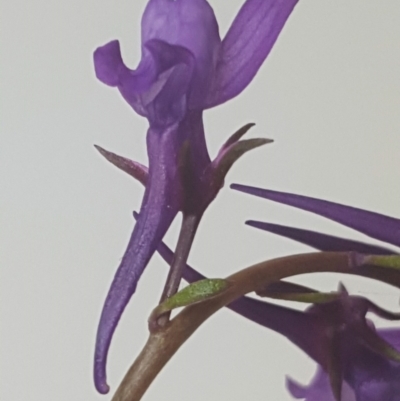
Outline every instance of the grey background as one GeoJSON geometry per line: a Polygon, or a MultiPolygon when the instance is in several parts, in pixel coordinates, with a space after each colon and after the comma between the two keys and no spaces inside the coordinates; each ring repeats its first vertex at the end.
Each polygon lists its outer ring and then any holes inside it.
{"type": "MultiPolygon", "coordinates": [[[[95,331],[104,298],[133,226],[132,211],[140,206],[143,188],[103,160],[93,147],[95,143],[146,164],[145,138],[146,122],[133,112],[115,90],[95,81],[91,56],[94,48],[114,38],[121,40],[123,55],[129,65],[135,67],[140,54],[139,23],[145,0],[73,0],[63,1],[29,0],[1,1],[1,72],[0,223],[1,301],[1,401],[71,401],[111,399],[95,393],[91,376],[95,331]]],[[[242,159],[231,172],[226,183],[237,182],[324,198],[400,217],[400,157],[400,3],[396,0],[301,0],[269,58],[251,85],[236,99],[204,114],[211,155],[235,129],[248,122],[258,123],[250,135],[272,137],[276,142],[242,159]]],[[[228,311],[221,311],[202,327],[167,366],[146,395],[145,400],[290,400],[283,383],[286,374],[306,383],[312,375],[316,365],[285,339],[238,317],[228,311]]],[[[315,229],[359,239],[364,237],[320,218],[231,191],[227,185],[205,215],[189,262],[211,277],[225,276],[256,261],[310,249],[245,226],[244,220],[251,218],[315,229]]],[[[109,380],[113,391],[147,337],[146,319],[161,292],[167,266],[156,255],[149,265],[114,337],[108,364],[109,380]]],[[[343,280],[352,292],[370,296],[381,305],[398,309],[398,296],[389,287],[346,276],[343,280]]],[[[223,34],[243,1],[211,0],[223,34]]],[[[298,280],[325,290],[334,289],[339,278],[331,274],[302,278],[298,280]]],[[[178,220],[165,238],[170,245],[175,243],[178,220]]]]}

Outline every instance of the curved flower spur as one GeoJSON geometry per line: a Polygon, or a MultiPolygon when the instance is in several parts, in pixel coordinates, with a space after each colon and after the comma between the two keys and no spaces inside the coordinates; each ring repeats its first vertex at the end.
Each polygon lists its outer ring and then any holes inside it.
{"type": "Polygon", "coordinates": [[[99,149],[106,158],[147,184],[139,216],[128,245],[106,299],[101,316],[96,341],[94,374],[96,389],[103,394],[108,392],[105,367],[111,339],[121,315],[135,290],[139,278],[173,220],[180,210],[183,214],[182,229],[163,295],[162,300],[174,294],[177,290],[194,235],[202,215],[223,184],[223,179],[230,166],[244,152],[269,141],[263,140],[238,141],[250,126],[245,127],[229,139],[215,160],[211,161],[206,147],[202,119],[203,110],[216,106],[238,95],[251,81],[269,53],[286,21],[298,0],[246,0],[224,39],[220,40],[217,22],[212,9],[206,0],[150,0],[143,15],[141,24],[142,58],[136,70],[129,69],[123,62],[118,41],[113,41],[97,49],[94,54],[95,71],[98,78],[107,85],[117,87],[124,98],[136,112],[148,119],[147,145],[149,161],[148,177],[146,168],[137,163],[99,149]]]}

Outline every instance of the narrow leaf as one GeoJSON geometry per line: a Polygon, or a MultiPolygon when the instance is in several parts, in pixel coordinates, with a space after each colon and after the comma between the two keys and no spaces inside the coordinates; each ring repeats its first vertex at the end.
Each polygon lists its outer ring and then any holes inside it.
{"type": "Polygon", "coordinates": [[[327,218],[365,234],[373,238],[395,245],[400,246],[400,220],[396,218],[365,210],[319,199],[293,194],[252,187],[243,185],[233,184],[231,188],[250,194],[291,206],[317,214],[327,218]]]}
{"type": "Polygon", "coordinates": [[[343,252],[350,251],[354,251],[366,254],[383,255],[389,255],[394,253],[393,251],[387,248],[358,241],[350,240],[313,231],[265,222],[251,220],[246,222],[247,225],[294,240],[303,244],[322,251],[343,252]]]}

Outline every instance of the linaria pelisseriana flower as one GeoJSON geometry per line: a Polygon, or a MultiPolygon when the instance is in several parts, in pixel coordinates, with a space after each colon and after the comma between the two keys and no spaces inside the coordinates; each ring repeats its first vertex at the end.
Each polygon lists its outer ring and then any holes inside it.
{"type": "MultiPolygon", "coordinates": [[[[335,350],[340,353],[344,379],[341,390],[341,401],[400,401],[400,362],[383,356],[378,353],[373,351],[366,345],[356,337],[342,334],[342,349],[335,350]]],[[[294,398],[309,401],[336,401],[333,393],[330,379],[327,373],[320,366],[318,369],[312,381],[308,386],[304,386],[291,379],[287,379],[287,385],[290,392],[294,398]]],[[[390,345],[400,353],[400,329],[381,329],[377,331],[377,335],[390,345]]]]}
{"type": "MultiPolygon", "coordinates": [[[[400,398],[400,364],[392,361],[382,359],[372,354],[370,350],[366,348],[358,347],[358,358],[362,357],[363,359],[361,366],[362,371],[356,371],[355,378],[364,376],[364,380],[359,381],[356,392],[344,381],[342,391],[342,401],[398,401],[400,398]]],[[[301,385],[289,378],[287,383],[290,393],[297,399],[302,399],[306,401],[335,401],[331,389],[329,378],[323,369],[319,367],[311,383],[307,386],[301,385]]],[[[381,337],[400,352],[400,329],[381,329],[377,331],[380,337],[381,337]]],[[[350,369],[360,369],[357,364],[350,364],[350,369]]]]}
{"type": "Polygon", "coordinates": [[[135,111],[148,119],[147,145],[149,161],[148,175],[145,166],[98,149],[110,160],[146,184],[146,188],[139,217],[106,299],[100,320],[96,342],[94,375],[96,387],[101,394],[108,391],[105,369],[107,355],[112,336],[125,307],[135,290],[138,280],[160,241],[178,212],[195,216],[197,225],[203,212],[222,186],[224,175],[235,159],[246,151],[265,142],[238,141],[249,127],[232,136],[224,146],[215,160],[211,161],[206,147],[202,119],[203,110],[216,106],[238,95],[250,82],[269,53],[286,21],[298,0],[246,0],[224,39],[220,40],[218,25],[211,7],[205,0],[150,0],[143,14],[141,27],[142,57],[136,70],[129,69],[123,62],[118,41],[113,41],[97,49],[94,55],[96,75],[101,81],[110,86],[117,87],[124,98],[135,111]]]}

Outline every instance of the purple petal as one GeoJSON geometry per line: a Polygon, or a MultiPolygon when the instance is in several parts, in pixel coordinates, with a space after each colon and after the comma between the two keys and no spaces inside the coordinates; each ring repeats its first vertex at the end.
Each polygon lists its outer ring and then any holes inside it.
{"type": "Polygon", "coordinates": [[[119,42],[113,41],[97,49],[94,54],[94,60],[96,75],[100,80],[108,85],[117,87],[125,99],[138,114],[148,117],[151,123],[157,126],[170,124],[181,119],[186,111],[186,96],[193,73],[194,67],[194,60],[191,52],[180,46],[173,46],[156,38],[145,43],[142,60],[136,70],[129,70],[122,61],[119,42]]]}
{"type": "Polygon", "coordinates": [[[108,85],[118,87],[128,102],[139,114],[144,115],[146,114],[140,101],[139,95],[144,92],[150,89],[157,76],[157,68],[150,54],[143,58],[137,70],[130,70],[124,63],[121,54],[120,45],[118,41],[114,40],[96,49],[94,53],[94,65],[97,78],[104,83],[108,85]]]}
{"type": "Polygon", "coordinates": [[[95,72],[98,79],[107,85],[112,86],[117,86],[120,80],[119,78],[121,74],[125,72],[128,68],[123,63],[120,49],[120,45],[118,41],[114,40],[101,47],[97,48],[94,54],[94,60],[95,72]]]}
{"type": "Polygon", "coordinates": [[[148,90],[156,78],[157,74],[157,66],[149,55],[142,60],[137,70],[131,70],[125,65],[122,59],[119,41],[114,40],[96,49],[93,56],[94,60],[95,73],[98,79],[107,85],[112,86],[117,86],[128,85],[138,94],[148,90]]]}
{"type": "Polygon", "coordinates": [[[280,203],[288,205],[317,214],[356,230],[373,238],[395,245],[400,246],[400,220],[395,218],[357,208],[309,197],[293,194],[257,188],[243,185],[233,184],[231,188],[280,203]]]}
{"type": "Polygon", "coordinates": [[[206,0],[182,0],[178,1],[150,0],[148,3],[142,19],[142,43],[146,43],[150,40],[157,39],[173,45],[187,49],[195,57],[195,72],[190,87],[189,102],[191,108],[198,108],[203,106],[205,97],[208,93],[211,79],[215,68],[215,63],[220,45],[220,40],[216,18],[212,9],[206,0]]]}
{"type": "MultiPolygon", "coordinates": [[[[287,387],[292,396],[297,399],[303,399],[306,401],[335,401],[331,388],[327,374],[319,367],[311,383],[307,386],[303,386],[289,378],[287,378],[287,387]]],[[[356,401],[355,394],[349,385],[344,381],[342,387],[341,401],[356,401]]]]}
{"type": "Polygon", "coordinates": [[[281,31],[298,0],[247,0],[242,7],[235,19],[227,34],[223,40],[217,63],[217,67],[211,91],[207,99],[207,107],[212,107],[222,103],[238,95],[252,80],[271,50],[281,31]]]}
{"type": "MultiPolygon", "coordinates": [[[[194,58],[191,52],[184,48],[179,46],[172,46],[160,40],[153,40],[146,43],[146,47],[151,53],[154,61],[157,67],[157,79],[149,90],[140,96],[142,106],[146,111],[146,115],[152,126],[168,126],[183,119],[187,112],[187,95],[195,66],[194,58]]],[[[127,86],[120,88],[121,92],[127,101],[133,89],[127,86]]]]}
{"type": "Polygon", "coordinates": [[[380,329],[378,330],[379,334],[383,339],[389,343],[399,351],[400,351],[400,329],[398,328],[389,328],[385,329],[380,329]]]}
{"type": "Polygon", "coordinates": [[[286,385],[288,390],[293,397],[297,399],[305,399],[307,396],[308,388],[300,384],[292,379],[288,377],[287,377],[286,381],[286,385]]]}
{"type": "Polygon", "coordinates": [[[381,255],[389,255],[394,253],[394,252],[386,248],[352,240],[345,239],[308,230],[300,229],[292,227],[257,221],[247,221],[246,224],[250,226],[282,236],[296,241],[322,251],[341,252],[354,251],[366,254],[381,255]]]}
{"type": "Polygon", "coordinates": [[[374,377],[364,381],[357,389],[357,400],[364,401],[400,401],[400,389],[399,374],[397,371],[397,375],[386,380],[379,377],[377,378],[374,377]]]}
{"type": "Polygon", "coordinates": [[[180,204],[180,182],[177,178],[178,174],[176,159],[177,150],[174,141],[174,133],[171,128],[172,133],[168,131],[162,133],[149,131],[148,138],[150,164],[149,177],[139,217],[131,237],[126,251],[112,283],[103,308],[97,332],[94,368],[94,377],[97,390],[101,393],[107,393],[109,389],[106,380],[106,364],[108,351],[114,331],[127,304],[135,291],[139,278],[178,211],[180,204]]]}
{"type": "MultiPolygon", "coordinates": [[[[377,354],[368,357],[368,350],[366,350],[361,360],[362,364],[360,363],[354,367],[354,373],[353,378],[357,396],[357,400],[365,401],[380,401],[384,400],[393,401],[400,401],[400,363],[386,360],[382,363],[379,359],[372,357],[377,354]]],[[[377,330],[379,337],[386,341],[398,351],[400,351],[400,332],[399,328],[393,328],[391,329],[381,329],[377,330]]]]}

